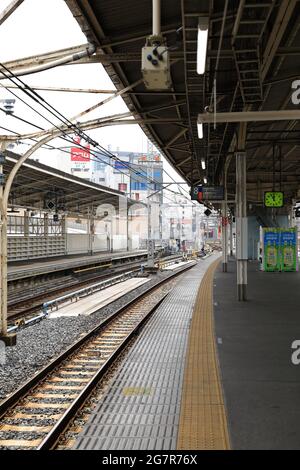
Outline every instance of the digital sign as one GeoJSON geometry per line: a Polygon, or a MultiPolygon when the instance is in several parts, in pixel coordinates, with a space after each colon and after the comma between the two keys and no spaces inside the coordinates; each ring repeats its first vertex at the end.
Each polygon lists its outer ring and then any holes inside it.
{"type": "Polygon", "coordinates": [[[219,201],[224,200],[224,187],[222,186],[205,186],[199,185],[201,186],[193,186],[191,189],[191,199],[193,200],[197,200],[198,202],[205,201],[219,201]]]}

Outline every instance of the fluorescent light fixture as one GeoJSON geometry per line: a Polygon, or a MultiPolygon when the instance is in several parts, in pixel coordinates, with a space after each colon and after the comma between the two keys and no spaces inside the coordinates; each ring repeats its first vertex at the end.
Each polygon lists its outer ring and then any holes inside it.
{"type": "Polygon", "coordinates": [[[203,179],[204,184],[207,184],[207,178],[205,176],[203,179]]]}
{"type": "Polygon", "coordinates": [[[203,75],[205,71],[206,57],[207,50],[208,34],[208,18],[206,17],[199,17],[198,28],[197,51],[197,72],[199,75],[203,75]]]}
{"type": "Polygon", "coordinates": [[[202,123],[198,122],[197,124],[198,138],[201,139],[203,138],[203,127],[202,123]]]}
{"type": "Polygon", "coordinates": [[[201,159],[201,165],[203,170],[205,170],[206,166],[205,161],[204,159],[201,159]]]}

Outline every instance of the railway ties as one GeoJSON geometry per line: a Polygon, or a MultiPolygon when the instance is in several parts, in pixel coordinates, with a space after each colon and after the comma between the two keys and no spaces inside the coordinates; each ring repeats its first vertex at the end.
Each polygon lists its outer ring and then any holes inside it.
{"type": "Polygon", "coordinates": [[[152,287],[122,308],[99,326],[82,338],[58,359],[54,360],[55,364],[51,370],[42,371],[0,405],[0,449],[45,449],[54,448],[59,437],[76,415],[78,411],[112,365],[114,361],[143,324],[171,289],[174,283],[174,277],[190,267],[188,266],[152,287]]]}

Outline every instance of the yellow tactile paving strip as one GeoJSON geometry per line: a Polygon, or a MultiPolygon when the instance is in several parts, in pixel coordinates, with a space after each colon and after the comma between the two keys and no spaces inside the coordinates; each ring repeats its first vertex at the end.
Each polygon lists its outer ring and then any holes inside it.
{"type": "Polygon", "coordinates": [[[218,362],[215,340],[213,313],[213,278],[214,272],[220,260],[218,259],[209,268],[204,276],[199,289],[194,310],[189,339],[185,369],[177,445],[177,450],[186,450],[190,449],[197,450],[223,450],[230,449],[229,436],[218,362]]]}

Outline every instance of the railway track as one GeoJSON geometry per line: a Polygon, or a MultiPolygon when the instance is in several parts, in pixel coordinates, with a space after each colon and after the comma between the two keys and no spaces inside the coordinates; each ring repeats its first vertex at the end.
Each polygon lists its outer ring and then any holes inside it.
{"type": "Polygon", "coordinates": [[[174,273],[167,279],[159,282],[115,312],[90,332],[82,337],[66,351],[54,360],[20,388],[0,404],[0,449],[34,449],[38,450],[54,448],[61,434],[68,426],[82,405],[128,343],[155,310],[170,290],[174,282],[174,278],[194,265],[191,264],[174,273]]]}
{"type": "MultiPolygon", "coordinates": [[[[11,323],[17,320],[21,321],[41,310],[44,302],[52,300],[61,295],[71,292],[74,288],[78,289],[86,287],[90,284],[101,280],[105,280],[116,274],[121,274],[129,269],[136,272],[139,270],[141,263],[132,262],[115,269],[111,272],[105,274],[95,275],[83,280],[77,279],[71,279],[63,280],[63,288],[61,282],[57,285],[53,287],[53,280],[48,285],[44,286],[36,293],[32,293],[32,287],[27,296],[21,293],[14,298],[9,298],[8,313],[8,317],[11,323]]],[[[168,257],[164,259],[174,259],[174,261],[180,257],[168,257]]]]}
{"type": "Polygon", "coordinates": [[[112,273],[104,275],[94,276],[83,281],[78,280],[74,280],[66,285],[61,286],[53,288],[49,287],[42,292],[28,298],[26,298],[20,301],[11,302],[9,305],[8,317],[10,321],[13,321],[21,318],[25,318],[34,313],[41,310],[44,302],[52,300],[59,296],[73,291],[75,287],[77,289],[86,287],[95,282],[102,280],[106,280],[116,274],[121,274],[124,272],[128,271],[129,267],[133,271],[138,271],[138,267],[136,264],[133,266],[127,266],[120,270],[116,270],[112,273]]]}

